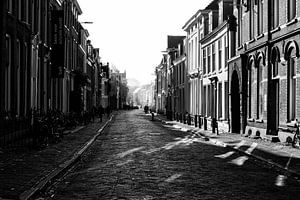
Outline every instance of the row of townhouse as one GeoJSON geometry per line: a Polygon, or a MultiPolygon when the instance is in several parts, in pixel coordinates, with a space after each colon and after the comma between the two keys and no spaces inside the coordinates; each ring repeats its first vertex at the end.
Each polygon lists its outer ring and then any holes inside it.
{"type": "MultiPolygon", "coordinates": [[[[197,11],[183,26],[183,30],[188,34],[173,46],[168,46],[160,65],[156,67],[156,109],[160,112],[165,113],[169,119],[183,120],[188,113],[191,117],[191,123],[213,131],[228,132],[259,136],[275,140],[285,141],[292,137],[291,132],[297,123],[300,116],[300,93],[296,92],[300,90],[300,54],[299,50],[300,36],[300,0],[281,1],[277,0],[213,0],[205,8],[197,11]]],[[[173,40],[171,35],[168,40],[173,40]]]]}
{"type": "Polygon", "coordinates": [[[83,14],[77,0],[4,0],[0,2],[0,50],[1,54],[0,61],[0,139],[8,134],[7,120],[15,120],[19,121],[31,117],[32,111],[37,111],[41,113],[46,113],[53,110],[59,111],[65,114],[73,112],[78,113],[89,112],[94,107],[98,107],[101,103],[103,107],[109,106],[109,64],[103,64],[100,59],[99,49],[94,47],[88,39],[89,33],[78,20],[78,16],[83,14]]]}

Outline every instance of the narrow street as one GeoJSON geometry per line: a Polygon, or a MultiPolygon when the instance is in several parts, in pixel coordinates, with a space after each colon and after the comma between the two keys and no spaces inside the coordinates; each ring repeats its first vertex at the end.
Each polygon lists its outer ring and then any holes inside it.
{"type": "Polygon", "coordinates": [[[197,134],[176,129],[169,125],[157,121],[153,121],[140,110],[121,111],[104,130],[102,134],[88,151],[80,164],[50,188],[47,194],[47,199],[99,199],[103,200],[122,199],[138,200],[163,199],[249,199],[299,199],[300,195],[299,188],[299,183],[292,179],[288,179],[285,187],[279,187],[275,185],[278,173],[264,167],[250,158],[231,152],[226,148],[216,145],[204,140],[197,134]]]}

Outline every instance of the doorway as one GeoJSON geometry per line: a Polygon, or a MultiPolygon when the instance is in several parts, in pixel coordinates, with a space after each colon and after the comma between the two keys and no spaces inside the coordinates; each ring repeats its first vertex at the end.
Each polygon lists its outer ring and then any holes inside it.
{"type": "Polygon", "coordinates": [[[239,80],[238,76],[237,71],[234,71],[232,75],[231,84],[231,120],[232,133],[240,133],[240,103],[239,84],[239,80]]]}
{"type": "Polygon", "coordinates": [[[277,79],[272,79],[274,80],[270,81],[270,93],[269,91],[270,99],[270,114],[269,116],[271,117],[270,124],[271,135],[276,135],[278,134],[279,118],[279,80],[277,79]]]}

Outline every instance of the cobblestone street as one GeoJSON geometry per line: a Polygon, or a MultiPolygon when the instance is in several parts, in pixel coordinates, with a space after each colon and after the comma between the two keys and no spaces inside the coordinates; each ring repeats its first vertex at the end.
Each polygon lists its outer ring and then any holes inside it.
{"type": "Polygon", "coordinates": [[[286,179],[286,186],[280,187],[274,185],[279,174],[270,169],[266,168],[252,159],[234,152],[230,152],[228,149],[205,140],[195,133],[177,130],[172,126],[156,121],[152,121],[139,110],[120,112],[112,121],[85,155],[81,163],[55,184],[47,190],[46,198],[51,199],[129,199],[133,200],[168,199],[273,199],[300,199],[299,183],[292,178],[286,179]]]}

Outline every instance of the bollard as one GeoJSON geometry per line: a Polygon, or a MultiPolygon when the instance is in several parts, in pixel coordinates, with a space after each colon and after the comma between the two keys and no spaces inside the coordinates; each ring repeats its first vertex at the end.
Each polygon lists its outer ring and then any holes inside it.
{"type": "Polygon", "coordinates": [[[199,128],[202,128],[203,123],[203,119],[202,116],[199,116],[199,128]]]}
{"type": "Polygon", "coordinates": [[[217,136],[219,134],[218,129],[218,123],[216,118],[213,118],[212,121],[212,133],[217,133],[217,136]]]}
{"type": "Polygon", "coordinates": [[[197,127],[198,116],[196,114],[194,117],[194,126],[197,127]]]}
{"type": "Polygon", "coordinates": [[[208,118],[204,117],[204,130],[207,130],[207,119],[208,118]]]}
{"type": "Polygon", "coordinates": [[[192,115],[188,114],[188,123],[187,121],[188,125],[191,125],[191,116],[192,115]]]}

